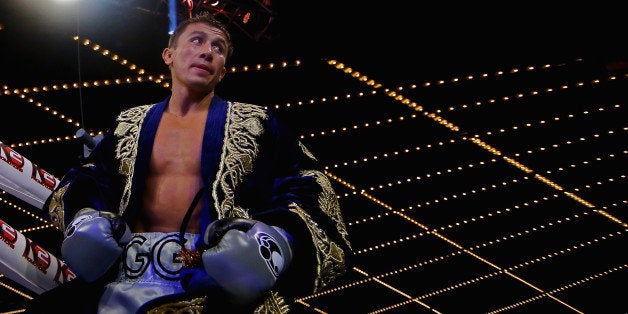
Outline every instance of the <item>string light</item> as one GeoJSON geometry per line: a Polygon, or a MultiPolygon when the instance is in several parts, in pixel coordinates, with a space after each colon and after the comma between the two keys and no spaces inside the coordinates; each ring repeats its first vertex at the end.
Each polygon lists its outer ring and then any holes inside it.
{"type": "MultiPolygon", "coordinates": [[[[430,113],[424,111],[423,107],[402,95],[403,88],[397,88],[397,90],[383,90],[388,96],[395,100],[420,112],[426,117],[454,132],[458,132],[459,128],[449,121],[438,115],[438,112],[430,113]]],[[[325,172],[336,181],[353,191],[354,195],[360,195],[387,209],[393,213],[402,217],[408,220],[412,220],[402,212],[405,210],[395,210],[389,205],[388,205],[362,190],[358,191],[356,187],[327,171],[325,172]]],[[[329,63],[346,73],[376,90],[371,93],[360,93],[359,96],[370,95],[374,95],[378,89],[382,92],[382,85],[364,75],[341,63],[333,61],[329,63]]],[[[136,71],[140,74],[144,74],[144,69],[138,69],[136,65],[130,64],[128,60],[123,59],[107,50],[103,50],[100,45],[94,44],[89,40],[84,40],[83,45],[87,46],[91,45],[93,51],[100,51],[103,56],[110,56],[112,60],[117,61],[121,64],[126,66],[131,70],[136,71]]],[[[560,191],[565,190],[557,184],[553,182],[548,178],[533,171],[510,157],[503,156],[504,160],[521,170],[527,173],[532,173],[534,177],[548,185],[560,191]]],[[[356,129],[382,125],[381,120],[374,123],[366,123],[349,127],[345,127],[340,130],[334,129],[326,131],[312,132],[318,136],[325,136],[356,129]]],[[[487,143],[481,140],[479,136],[463,138],[481,147],[495,156],[501,156],[501,152],[487,143]]],[[[4,86],[4,95],[16,94],[18,95],[33,92],[39,92],[39,88],[28,89],[9,91],[11,90],[4,86]]],[[[230,72],[246,72],[252,69],[261,70],[266,69],[259,64],[252,67],[244,66],[240,68],[231,67],[230,72]]],[[[118,84],[138,82],[145,80],[145,76],[140,76],[135,78],[117,79],[114,82],[118,84]]],[[[330,99],[338,100],[334,97],[326,97],[319,100],[311,99],[307,101],[300,101],[296,103],[300,106],[306,104],[313,104],[319,102],[323,103],[330,99]]],[[[112,81],[94,81],[84,83],[83,87],[99,86],[111,84],[112,81]]],[[[421,226],[427,231],[421,233],[421,235],[434,234],[446,240],[434,230],[427,230],[428,228],[415,221],[413,222],[421,226]]],[[[389,285],[381,281],[379,275],[370,279],[400,293],[400,291],[389,285]]],[[[74,84],[64,84],[60,86],[54,85],[51,89],[56,90],[60,88],[64,89],[73,88],[79,88],[74,84]]],[[[488,99],[488,103],[506,102],[510,100],[511,96],[504,96],[500,99],[488,99]]],[[[542,91],[533,91],[529,95],[538,95],[542,93],[551,93],[556,91],[552,87],[542,91]]],[[[58,112],[40,104],[36,104],[40,107],[54,115],[59,115],[58,112]]],[[[586,204],[586,201],[571,192],[567,195],[586,204]]],[[[153,76],[147,76],[148,80],[159,83],[165,78],[160,76],[159,81],[150,79],[153,76]]],[[[352,162],[343,163],[343,165],[358,164],[357,159],[352,162]]],[[[451,79],[451,83],[457,83],[462,80],[458,78],[451,79]]],[[[557,89],[562,90],[567,89],[569,85],[562,85],[557,89]]],[[[399,239],[399,244],[413,237],[407,237],[404,239],[399,239]]],[[[519,93],[514,96],[518,98],[524,97],[524,93],[519,93]]],[[[421,299],[417,298],[414,298],[405,302],[415,302],[421,299]]],[[[507,73],[515,74],[519,72],[518,68],[507,73]]],[[[396,241],[380,246],[382,247],[396,244],[396,241]]],[[[476,77],[484,78],[489,77],[485,73],[476,77]]],[[[601,80],[595,80],[590,84],[600,84],[601,80]]],[[[495,74],[499,76],[508,72],[500,71],[495,74]]],[[[475,79],[476,76],[466,76],[467,80],[475,79]]],[[[274,64],[265,67],[268,69],[275,69],[274,64]]],[[[584,86],[584,82],[578,82],[575,86],[584,86]]],[[[41,91],[48,91],[49,87],[41,87],[41,91]]],[[[479,106],[484,103],[476,101],[475,106],[479,106]]],[[[593,212],[597,212],[601,211],[592,206],[593,212]]],[[[397,157],[399,152],[394,152],[390,154],[397,157]]],[[[390,157],[387,153],[378,158],[390,157]]],[[[302,302],[308,298],[303,298],[296,301],[302,302]]],[[[530,71],[537,68],[531,67],[526,69],[530,71]]],[[[286,108],[291,107],[290,103],[284,105],[286,108]]],[[[438,84],[445,84],[445,81],[439,81],[438,84]]],[[[397,181],[397,185],[402,184],[403,181],[397,181]]],[[[443,259],[436,258],[432,261],[438,261],[443,259]]],[[[403,151],[406,153],[412,151],[408,149],[403,151]]],[[[442,175],[438,172],[431,175],[442,175]]],[[[425,84],[422,86],[430,86],[433,84],[425,84]]],[[[282,63],[282,66],[287,66],[287,63],[282,63]]],[[[464,252],[468,254],[473,249],[464,252]]],[[[355,268],[356,272],[360,273],[359,269],[355,268]]],[[[31,99],[28,99],[29,102],[35,102],[31,99]]],[[[525,127],[530,127],[533,125],[525,125],[525,127]]],[[[346,287],[353,286],[356,284],[351,284],[346,287]]],[[[449,169],[445,172],[452,173],[449,169]]],[[[294,64],[300,66],[300,62],[294,64]]],[[[169,85],[161,85],[165,87],[169,87],[169,85]]],[[[470,107],[463,105],[465,109],[470,107]]],[[[42,144],[47,140],[41,140],[42,144]]],[[[373,161],[378,157],[372,157],[373,161]]],[[[389,182],[389,186],[395,185],[389,182]]],[[[518,127],[512,129],[517,131],[518,127]]],[[[542,294],[545,296],[550,292],[542,294]]],[[[436,203],[440,200],[433,200],[436,203]]],[[[612,77],[613,81],[617,77],[612,77]]],[[[350,98],[348,94],[345,98],[350,98]]],[[[64,140],[69,140],[67,136],[64,140]]],[[[414,114],[412,118],[417,117],[414,114]]],[[[278,108],[279,104],[274,107],[278,108]]],[[[60,141],[58,137],[56,140],[60,141]]]]}

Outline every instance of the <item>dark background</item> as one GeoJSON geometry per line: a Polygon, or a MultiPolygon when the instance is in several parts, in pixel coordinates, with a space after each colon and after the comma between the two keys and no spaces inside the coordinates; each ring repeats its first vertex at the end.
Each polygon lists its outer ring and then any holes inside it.
{"type": "MultiPolygon", "coordinates": [[[[624,17],[618,4],[509,2],[501,4],[397,1],[378,2],[340,1],[333,3],[274,0],[268,3],[253,1],[222,1],[216,14],[229,24],[237,46],[230,70],[217,92],[222,98],[265,105],[272,108],[301,135],[333,179],[354,251],[348,276],[320,293],[290,301],[295,312],[327,313],[463,313],[626,313],[626,168],[626,74],[628,67],[624,17]],[[241,23],[245,12],[262,20],[241,23]]],[[[159,56],[167,42],[168,2],[151,0],[86,0],[79,3],[39,0],[5,0],[0,2],[0,63],[1,110],[0,140],[58,178],[81,158],[83,144],[72,136],[82,127],[95,136],[105,130],[120,109],[161,101],[169,91],[154,78],[168,73],[159,56]],[[41,91],[43,86],[70,85],[68,89],[41,91]],[[92,41],[85,46],[71,38],[76,35],[92,41]],[[122,84],[104,84],[121,78],[122,84]]],[[[5,192],[0,195],[0,218],[55,254],[61,235],[39,218],[42,211],[5,192]]],[[[2,276],[0,311],[20,311],[34,294],[2,276]]],[[[206,2],[193,1],[197,8],[212,10],[206,2]]],[[[179,14],[185,14],[183,2],[177,1],[179,14]]]]}

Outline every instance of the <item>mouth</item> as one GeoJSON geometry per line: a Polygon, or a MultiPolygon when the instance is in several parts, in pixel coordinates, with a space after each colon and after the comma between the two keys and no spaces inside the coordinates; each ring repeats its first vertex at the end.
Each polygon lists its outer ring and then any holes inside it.
{"type": "Polygon", "coordinates": [[[193,66],[191,67],[201,69],[207,72],[211,73],[211,71],[209,67],[203,64],[193,64],[193,66]]]}

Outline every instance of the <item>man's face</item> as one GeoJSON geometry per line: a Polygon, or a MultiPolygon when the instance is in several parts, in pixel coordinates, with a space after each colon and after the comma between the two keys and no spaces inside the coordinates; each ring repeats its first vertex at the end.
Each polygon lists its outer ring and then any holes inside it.
{"type": "Polygon", "coordinates": [[[162,56],[164,61],[171,69],[173,88],[182,85],[192,90],[200,92],[207,92],[213,90],[226,73],[225,67],[227,47],[227,42],[222,32],[218,29],[203,23],[196,23],[188,25],[173,47],[164,49],[162,56]]]}

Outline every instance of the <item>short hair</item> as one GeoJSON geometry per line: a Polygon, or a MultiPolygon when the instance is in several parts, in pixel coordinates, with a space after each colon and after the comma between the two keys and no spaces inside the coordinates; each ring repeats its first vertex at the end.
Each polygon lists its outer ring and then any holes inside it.
{"type": "Polygon", "coordinates": [[[168,48],[176,48],[175,46],[181,34],[186,30],[187,26],[197,23],[203,23],[216,28],[220,30],[224,35],[227,42],[227,50],[225,54],[228,60],[233,53],[234,47],[232,41],[231,36],[225,24],[221,21],[217,19],[214,15],[207,11],[202,11],[190,18],[184,20],[179,23],[173,32],[169,39],[168,44],[168,48]]]}

